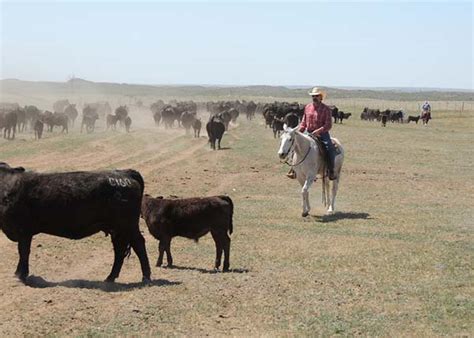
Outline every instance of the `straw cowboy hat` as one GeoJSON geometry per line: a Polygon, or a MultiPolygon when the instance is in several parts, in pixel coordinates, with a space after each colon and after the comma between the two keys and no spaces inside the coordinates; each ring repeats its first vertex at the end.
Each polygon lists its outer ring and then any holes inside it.
{"type": "Polygon", "coordinates": [[[326,92],[322,90],[317,87],[315,87],[309,92],[307,93],[311,96],[314,96],[321,95],[323,99],[326,97],[326,92]]]}

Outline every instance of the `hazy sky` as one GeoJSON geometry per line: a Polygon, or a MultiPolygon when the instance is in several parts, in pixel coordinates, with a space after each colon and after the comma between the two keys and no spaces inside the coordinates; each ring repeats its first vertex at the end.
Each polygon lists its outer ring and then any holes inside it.
{"type": "Polygon", "coordinates": [[[160,84],[236,84],[359,86],[385,86],[473,88],[473,2],[347,2],[343,3],[325,2],[201,2],[94,2],[1,2],[1,78],[17,78],[27,80],[65,81],[70,75],[95,81],[160,84]]]}

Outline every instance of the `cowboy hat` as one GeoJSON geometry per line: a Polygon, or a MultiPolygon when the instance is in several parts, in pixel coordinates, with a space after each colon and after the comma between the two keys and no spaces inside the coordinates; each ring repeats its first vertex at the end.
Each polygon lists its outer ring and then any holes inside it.
{"type": "Polygon", "coordinates": [[[309,92],[307,93],[311,96],[314,96],[321,95],[323,99],[326,97],[326,93],[322,90],[317,87],[315,87],[309,92]]]}

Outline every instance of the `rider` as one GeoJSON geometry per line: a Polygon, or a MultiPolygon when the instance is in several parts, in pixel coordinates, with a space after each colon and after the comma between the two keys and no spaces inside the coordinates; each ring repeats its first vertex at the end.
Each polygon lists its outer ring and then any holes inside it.
{"type": "MultiPolygon", "coordinates": [[[[335,149],[330,137],[329,132],[332,126],[332,119],[331,110],[322,101],[326,95],[323,91],[315,87],[309,93],[312,97],[313,102],[308,104],[305,106],[303,118],[300,125],[299,131],[302,132],[306,131],[315,137],[319,137],[327,153],[328,159],[329,179],[334,181],[337,177],[334,171],[335,149]]],[[[291,178],[295,178],[295,173],[291,169],[287,176],[291,178]]]]}
{"type": "Polygon", "coordinates": [[[423,116],[427,113],[431,113],[431,107],[428,101],[425,101],[422,107],[422,116],[423,116]]]}

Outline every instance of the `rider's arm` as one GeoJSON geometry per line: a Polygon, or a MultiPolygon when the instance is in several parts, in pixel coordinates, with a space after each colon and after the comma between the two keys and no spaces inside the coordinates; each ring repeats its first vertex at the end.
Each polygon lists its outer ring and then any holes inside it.
{"type": "Polygon", "coordinates": [[[332,127],[332,116],[331,111],[327,106],[323,108],[319,113],[323,115],[324,124],[319,128],[314,131],[313,134],[318,135],[329,131],[332,127]]]}
{"type": "Polygon", "coordinates": [[[302,120],[300,124],[299,129],[300,132],[304,132],[305,131],[307,127],[306,120],[306,113],[304,113],[303,116],[302,120]]]}

